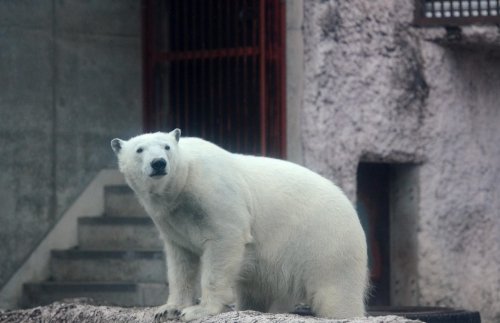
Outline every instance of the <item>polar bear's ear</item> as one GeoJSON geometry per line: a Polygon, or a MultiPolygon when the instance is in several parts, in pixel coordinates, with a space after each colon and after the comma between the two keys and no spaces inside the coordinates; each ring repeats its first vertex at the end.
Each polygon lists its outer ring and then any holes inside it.
{"type": "Polygon", "coordinates": [[[178,128],[177,128],[170,132],[170,134],[172,134],[175,138],[178,143],[179,142],[181,134],[181,130],[178,128]]]}
{"type": "Polygon", "coordinates": [[[111,146],[116,155],[118,155],[122,148],[124,141],[118,138],[116,138],[111,141],[111,146]]]}

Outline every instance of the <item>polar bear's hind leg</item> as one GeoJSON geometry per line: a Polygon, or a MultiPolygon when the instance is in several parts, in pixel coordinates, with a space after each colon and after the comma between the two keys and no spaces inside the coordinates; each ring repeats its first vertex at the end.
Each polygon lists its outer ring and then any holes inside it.
{"type": "Polygon", "coordinates": [[[237,288],[237,310],[241,311],[248,310],[252,310],[262,312],[267,312],[269,309],[269,304],[262,292],[257,290],[249,284],[244,284],[240,283],[237,288]]]}
{"type": "Polygon", "coordinates": [[[363,291],[357,292],[355,287],[351,290],[345,288],[343,289],[336,285],[320,287],[313,295],[311,302],[311,307],[313,312],[316,316],[335,319],[343,319],[347,318],[360,317],[364,316],[364,302],[363,291]]]}

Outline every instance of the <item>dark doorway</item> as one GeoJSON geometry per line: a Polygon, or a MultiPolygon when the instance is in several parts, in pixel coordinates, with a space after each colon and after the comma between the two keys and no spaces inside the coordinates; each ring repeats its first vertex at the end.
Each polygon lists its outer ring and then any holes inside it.
{"type": "Polygon", "coordinates": [[[369,299],[369,305],[390,305],[390,192],[391,170],[390,164],[374,163],[360,163],[358,167],[357,178],[357,207],[358,213],[367,237],[369,255],[370,277],[372,289],[369,299]]]}
{"type": "Polygon", "coordinates": [[[369,305],[391,305],[406,306],[418,304],[417,267],[417,240],[419,200],[419,168],[417,163],[377,163],[363,162],[358,165],[357,178],[357,207],[359,216],[366,233],[369,251],[370,274],[372,289],[369,299],[369,305]]]}
{"type": "Polygon", "coordinates": [[[144,131],[162,130],[180,127],[184,135],[202,137],[234,152],[285,157],[286,122],[285,101],[285,68],[284,64],[285,32],[285,1],[277,0],[143,0],[143,65],[144,131]]]}

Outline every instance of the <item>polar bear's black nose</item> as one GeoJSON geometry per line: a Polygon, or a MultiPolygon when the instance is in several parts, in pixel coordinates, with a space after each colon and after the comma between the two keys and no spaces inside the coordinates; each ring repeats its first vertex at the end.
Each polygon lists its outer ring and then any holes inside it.
{"type": "Polygon", "coordinates": [[[163,158],[156,158],[151,161],[151,167],[156,171],[162,171],[165,169],[166,165],[167,164],[165,159],[163,158]]]}

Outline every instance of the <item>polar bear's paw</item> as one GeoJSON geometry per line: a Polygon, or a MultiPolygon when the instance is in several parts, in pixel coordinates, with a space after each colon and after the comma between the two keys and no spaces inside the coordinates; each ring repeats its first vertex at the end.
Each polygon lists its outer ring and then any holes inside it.
{"type": "Polygon", "coordinates": [[[165,322],[166,320],[179,318],[179,317],[181,313],[181,306],[175,305],[166,304],[161,306],[156,310],[154,318],[155,323],[165,322]]]}
{"type": "Polygon", "coordinates": [[[181,311],[180,317],[181,319],[182,320],[186,322],[212,315],[215,315],[224,312],[223,307],[218,306],[197,305],[188,307],[181,311]]]}

